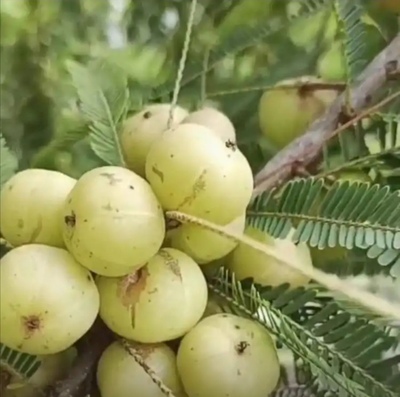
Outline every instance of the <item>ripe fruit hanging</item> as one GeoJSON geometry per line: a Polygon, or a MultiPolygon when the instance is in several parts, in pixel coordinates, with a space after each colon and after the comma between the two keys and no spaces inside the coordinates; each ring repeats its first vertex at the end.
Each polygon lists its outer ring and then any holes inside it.
{"type": "Polygon", "coordinates": [[[149,185],[145,180],[128,169],[111,166],[107,166],[94,169],[84,174],[78,181],[68,197],[63,213],[64,239],[67,247],[77,261],[95,273],[107,276],[114,277],[125,275],[142,266],[158,251],[165,236],[165,223],[163,213],[160,205],[149,185]]]}
{"type": "MultiPolygon", "coordinates": [[[[195,224],[186,223],[178,227],[167,232],[166,242],[168,246],[181,250],[193,258],[199,264],[205,264],[221,258],[230,253],[238,244],[235,240],[222,236],[217,232],[212,231],[195,224]]],[[[240,234],[244,231],[245,225],[245,215],[242,215],[225,226],[233,232],[240,234]]]]}
{"type": "MultiPolygon", "coordinates": [[[[230,255],[227,265],[229,269],[235,273],[235,277],[239,280],[251,277],[255,283],[268,286],[278,286],[285,283],[289,283],[291,288],[301,287],[310,281],[308,277],[285,265],[275,258],[255,249],[244,243],[240,243],[230,255]]],[[[312,268],[312,262],[309,247],[304,244],[294,244],[290,239],[292,233],[285,239],[275,239],[266,233],[258,229],[251,227],[247,227],[245,231],[246,235],[264,244],[280,253],[285,255],[288,259],[293,261],[305,268],[312,268]]]]}
{"type": "Polygon", "coordinates": [[[170,248],[163,248],[142,268],[138,272],[122,278],[114,278],[98,277],[96,281],[100,294],[101,303],[100,308],[100,316],[109,328],[120,336],[143,343],[156,343],[168,341],[180,337],[196,324],[201,317],[206,307],[208,294],[206,281],[199,267],[192,258],[180,251],[170,248]]]}
{"type": "Polygon", "coordinates": [[[60,248],[64,247],[61,225],[59,221],[66,198],[77,181],[59,172],[40,169],[27,169],[16,174],[5,183],[1,190],[0,201],[0,230],[5,239],[13,246],[18,246],[30,243],[44,244],[60,248]]]}
{"type": "Polygon", "coordinates": [[[188,397],[219,397],[223,396],[236,397],[266,397],[274,390],[278,383],[280,375],[280,368],[275,345],[270,335],[256,322],[230,314],[215,314],[202,320],[184,336],[178,349],[177,360],[178,371],[188,397]]]}
{"type": "Polygon", "coordinates": [[[284,80],[276,85],[276,89],[266,91],[262,96],[259,103],[259,118],[260,128],[263,134],[276,148],[281,149],[305,132],[308,126],[319,116],[323,113],[326,108],[337,96],[337,91],[325,89],[321,90],[312,88],[312,84],[321,83],[322,81],[316,77],[304,76],[306,77],[284,80]],[[285,85],[292,86],[285,88],[278,88],[285,85]]]}
{"type": "Polygon", "coordinates": [[[332,43],[328,49],[322,54],[318,61],[317,68],[317,72],[320,77],[324,80],[329,81],[340,81],[345,79],[346,75],[346,63],[344,53],[344,49],[341,41],[337,41],[332,43]]]}
{"type": "Polygon", "coordinates": [[[68,252],[62,249],[36,244],[29,244],[14,249],[9,252],[1,259],[0,274],[1,285],[0,292],[0,341],[10,348],[31,354],[45,355],[58,353],[70,347],[89,330],[98,314],[99,308],[99,294],[93,279],[89,271],[78,264],[68,252]]]}
{"type": "MultiPolygon", "coordinates": [[[[171,108],[171,104],[154,104],[146,107],[140,112],[132,116],[125,121],[121,134],[121,145],[128,168],[135,172],[141,176],[145,177],[145,163],[148,152],[151,146],[167,129],[170,112],[171,108]]],[[[189,114],[187,110],[179,106],[175,106],[173,110],[171,127],[176,126],[189,114]]]]}
{"type": "MultiPolygon", "coordinates": [[[[96,378],[101,397],[165,397],[165,393],[160,388],[151,378],[141,365],[136,361],[122,345],[119,341],[115,341],[105,349],[98,363],[96,378]]],[[[146,344],[146,345],[130,342],[130,348],[141,358],[152,373],[172,392],[174,397],[184,397],[181,383],[178,374],[176,366],[176,357],[171,348],[164,344],[146,344]]]]}
{"type": "Polygon", "coordinates": [[[226,224],[242,214],[250,200],[253,187],[253,179],[252,172],[247,160],[233,142],[224,142],[220,139],[209,129],[203,126],[194,124],[181,124],[173,130],[166,133],[153,145],[149,152],[146,163],[146,177],[165,210],[176,210],[214,222],[221,224],[226,224]]]}
{"type": "Polygon", "coordinates": [[[225,142],[227,141],[236,142],[236,135],[234,126],[230,120],[225,114],[218,110],[210,107],[207,107],[191,113],[184,119],[182,123],[198,124],[206,127],[210,129],[225,142]]]}

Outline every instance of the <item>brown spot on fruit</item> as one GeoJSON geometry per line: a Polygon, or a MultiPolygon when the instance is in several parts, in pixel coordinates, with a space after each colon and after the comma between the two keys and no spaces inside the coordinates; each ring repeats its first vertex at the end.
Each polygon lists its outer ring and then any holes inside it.
{"type": "Polygon", "coordinates": [[[245,341],[240,341],[235,347],[236,352],[240,355],[243,354],[249,345],[249,343],[245,341]]]}
{"type": "Polygon", "coordinates": [[[114,174],[106,172],[102,173],[100,175],[105,177],[109,180],[109,184],[112,186],[118,183],[119,182],[121,182],[121,179],[116,177],[115,176],[114,174]]]}
{"type": "Polygon", "coordinates": [[[40,316],[36,315],[32,315],[30,316],[23,316],[22,319],[23,326],[25,330],[25,338],[28,339],[34,335],[34,333],[41,329],[41,323],[40,316]]]}
{"type": "Polygon", "coordinates": [[[72,214],[70,215],[65,216],[64,219],[65,224],[70,227],[74,227],[76,224],[76,216],[72,211],[72,214]]]}
{"type": "Polygon", "coordinates": [[[160,256],[164,259],[165,263],[165,264],[172,272],[175,276],[177,276],[182,282],[182,275],[180,271],[179,265],[179,261],[166,251],[164,250],[160,250],[158,254],[160,256]]]}
{"type": "Polygon", "coordinates": [[[128,275],[120,280],[117,292],[118,296],[121,300],[122,304],[126,307],[131,310],[131,315],[132,327],[135,327],[135,314],[136,305],[139,301],[142,293],[145,290],[149,274],[147,266],[145,266],[140,269],[134,273],[128,275]]]}
{"type": "Polygon", "coordinates": [[[160,178],[161,182],[164,182],[164,175],[158,168],[153,166],[152,169],[153,172],[160,178]]]}

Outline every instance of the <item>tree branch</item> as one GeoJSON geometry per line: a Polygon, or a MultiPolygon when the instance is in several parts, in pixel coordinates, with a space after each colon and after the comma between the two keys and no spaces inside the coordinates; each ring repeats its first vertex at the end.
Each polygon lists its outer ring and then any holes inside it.
{"type": "Polygon", "coordinates": [[[386,82],[400,74],[400,34],[398,34],[386,48],[378,54],[359,76],[350,92],[344,92],[337,98],[321,117],[316,120],[303,135],[292,142],[271,159],[255,176],[255,186],[253,197],[282,184],[291,177],[294,166],[299,163],[304,167],[308,166],[317,158],[326,142],[342,130],[337,128],[343,115],[343,112],[350,98],[351,109],[356,115],[371,104],[373,98],[386,82]]]}

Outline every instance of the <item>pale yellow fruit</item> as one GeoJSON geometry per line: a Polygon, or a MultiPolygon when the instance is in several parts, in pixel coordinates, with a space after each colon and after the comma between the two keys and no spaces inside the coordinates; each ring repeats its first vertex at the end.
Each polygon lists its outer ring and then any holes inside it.
{"type": "Polygon", "coordinates": [[[181,124],[173,130],[165,133],[150,149],[146,163],[146,177],[165,210],[176,210],[214,222],[221,224],[229,223],[244,212],[251,198],[253,187],[253,175],[248,161],[236,146],[228,142],[224,142],[216,136],[216,134],[206,127],[194,124],[181,124]]]}
{"type": "Polygon", "coordinates": [[[99,294],[93,279],[89,271],[76,262],[68,252],[62,249],[38,244],[29,244],[14,249],[9,252],[1,259],[0,274],[1,287],[0,292],[0,341],[10,348],[30,354],[41,355],[58,353],[70,347],[90,329],[99,312],[99,294]]]}
{"type": "Polygon", "coordinates": [[[75,184],[76,180],[59,172],[41,169],[27,169],[16,174],[3,185],[0,197],[0,229],[3,236],[13,247],[31,243],[45,244],[51,246],[63,248],[64,244],[61,225],[59,221],[66,198],[75,184]]]}
{"type": "Polygon", "coordinates": [[[275,89],[266,91],[262,96],[259,103],[259,120],[261,132],[276,148],[281,149],[305,132],[308,126],[325,111],[326,107],[335,100],[338,94],[335,90],[318,90],[305,86],[306,83],[310,84],[321,83],[324,81],[311,76],[305,76],[300,78],[284,80],[277,84],[275,89]],[[285,88],[278,88],[286,85],[290,86],[285,88]]]}
{"type": "MultiPolygon", "coordinates": [[[[234,240],[221,235],[217,232],[208,229],[194,224],[186,223],[167,233],[167,243],[170,247],[178,249],[184,252],[190,256],[199,264],[205,264],[214,261],[223,257],[230,253],[239,243],[234,240]]],[[[226,228],[237,234],[243,233],[246,220],[244,214],[226,225],[226,228]]]]}
{"type": "MultiPolygon", "coordinates": [[[[171,108],[171,104],[154,104],[146,107],[141,111],[130,117],[126,120],[123,126],[120,139],[124,157],[128,167],[139,175],[145,177],[145,163],[148,152],[152,144],[167,130],[169,117],[171,108]]],[[[179,106],[175,106],[172,115],[171,128],[175,127],[189,114],[187,110],[179,106]]]]}
{"type": "Polygon", "coordinates": [[[230,120],[225,114],[218,110],[210,107],[207,107],[191,113],[184,119],[182,123],[186,123],[197,124],[207,127],[216,133],[224,142],[229,141],[236,142],[236,135],[234,126],[230,120]]]}
{"type": "Polygon", "coordinates": [[[128,169],[111,166],[104,166],[87,172],[78,181],[68,197],[63,212],[63,222],[64,240],[68,249],[79,263],[95,273],[111,277],[123,276],[144,265],[160,248],[165,236],[165,225],[164,216],[160,205],[149,185],[145,180],[128,169]]]}
{"type": "Polygon", "coordinates": [[[199,321],[206,307],[208,294],[206,281],[200,267],[187,254],[171,248],[163,248],[142,268],[137,273],[121,278],[114,278],[98,277],[96,281],[100,294],[100,316],[109,328],[120,336],[143,343],[157,343],[172,340],[182,336],[199,321]]]}
{"type": "MultiPolygon", "coordinates": [[[[96,378],[101,397],[165,397],[165,393],[160,388],[151,378],[145,370],[129,353],[117,340],[107,347],[103,353],[98,363],[96,378]]],[[[149,370],[177,397],[183,397],[183,391],[181,382],[177,371],[175,354],[170,347],[164,344],[142,344],[130,342],[130,348],[142,359],[149,370]]]]}
{"type": "Polygon", "coordinates": [[[278,383],[280,375],[280,367],[274,342],[268,332],[255,322],[230,314],[215,314],[202,320],[184,336],[178,349],[177,360],[178,371],[188,397],[266,397],[274,390],[278,383]]]}
{"type": "MultiPolygon", "coordinates": [[[[306,285],[310,280],[308,277],[286,265],[276,258],[257,250],[244,243],[240,243],[231,254],[227,266],[234,273],[236,278],[240,280],[247,278],[253,278],[255,283],[267,286],[277,286],[287,283],[293,288],[306,285]]],[[[277,253],[282,254],[289,260],[295,262],[299,265],[308,269],[312,267],[312,262],[309,247],[304,244],[295,244],[290,240],[291,232],[286,239],[276,239],[261,230],[251,227],[247,227],[245,231],[246,235],[274,249],[277,253]]]]}

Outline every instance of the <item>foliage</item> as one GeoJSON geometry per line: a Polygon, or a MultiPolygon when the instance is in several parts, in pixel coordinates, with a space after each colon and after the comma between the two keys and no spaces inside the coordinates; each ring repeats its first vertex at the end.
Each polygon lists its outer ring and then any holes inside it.
{"type": "MultiPolygon", "coordinates": [[[[167,102],[172,98],[190,2],[174,1],[125,2],[123,12],[111,11],[111,3],[105,0],[78,0],[62,2],[19,1],[6,0],[1,8],[1,145],[1,181],[2,185],[18,168],[39,167],[58,170],[77,178],[87,170],[103,164],[124,165],[118,137],[121,124],[128,114],[148,103],[167,102]]],[[[199,1],[188,57],[181,84],[179,103],[191,110],[205,103],[215,104],[226,113],[235,125],[239,145],[256,173],[277,151],[260,132],[256,110],[261,93],[282,79],[316,73],[317,58],[338,39],[342,44],[345,61],[345,84],[349,93],[363,68],[398,31],[397,18],[372,1],[312,0],[284,2],[277,0],[266,2],[247,0],[204,1],[199,1]],[[292,27],[304,31],[306,46],[290,34],[292,27]],[[327,18],[333,18],[332,34],[320,34],[325,28],[327,18]]],[[[248,223],[278,238],[285,238],[291,226],[295,228],[294,240],[320,249],[341,246],[351,251],[350,261],[354,264],[362,262],[359,272],[371,274],[390,273],[397,278],[400,271],[400,103],[398,99],[326,144],[322,160],[310,178],[295,179],[279,189],[265,193],[252,202],[248,209],[248,223]],[[370,175],[374,183],[330,182],[330,177],[348,169],[370,175]]],[[[395,329],[394,325],[375,321],[363,308],[354,309],[347,301],[333,294],[327,294],[320,285],[305,289],[287,290],[285,286],[270,289],[247,282],[238,282],[223,269],[208,285],[225,302],[224,309],[256,319],[276,337],[278,342],[294,354],[296,371],[299,375],[295,385],[284,385],[275,397],[309,393],[316,396],[394,397],[400,393],[398,362],[384,358],[385,352],[399,344],[398,338],[387,334],[395,329]]],[[[36,360],[29,358],[29,370],[2,353],[8,365],[29,377],[36,360]]],[[[382,90],[382,97],[399,89],[397,82],[382,90]]],[[[338,259],[332,271],[337,274],[344,265],[338,259]]]]}

